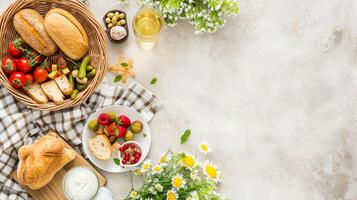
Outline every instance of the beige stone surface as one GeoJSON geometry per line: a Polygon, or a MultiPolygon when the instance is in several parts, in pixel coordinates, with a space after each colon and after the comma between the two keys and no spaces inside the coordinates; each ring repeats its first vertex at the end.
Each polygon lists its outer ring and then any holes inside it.
{"type": "MultiPolygon", "coordinates": [[[[356,122],[357,100],[357,2],[353,0],[304,0],[300,1],[288,0],[240,0],[241,13],[235,18],[228,18],[226,26],[216,33],[196,36],[191,26],[182,20],[177,27],[164,29],[156,48],[150,51],[144,51],[136,46],[132,31],[127,42],[123,44],[108,44],[112,63],[117,54],[126,54],[135,60],[134,69],[137,75],[136,80],[151,90],[163,100],[165,105],[151,123],[153,135],[152,149],[149,157],[155,160],[165,149],[196,151],[196,145],[203,140],[208,140],[214,152],[208,157],[216,162],[223,173],[223,183],[219,189],[234,200],[357,200],[357,126],[356,122]],[[183,131],[188,128],[192,130],[192,135],[187,144],[179,145],[179,138],[183,131]],[[158,77],[158,83],[152,87],[149,83],[152,77],[158,77]]],[[[129,24],[138,8],[133,1],[128,5],[120,5],[113,0],[89,0],[89,6],[99,20],[106,11],[117,8],[127,11],[129,24]]],[[[130,181],[129,174],[116,174],[104,173],[108,181],[108,186],[115,194],[117,199],[122,199],[130,189],[130,181]]],[[[0,0],[0,11],[4,10],[10,1],[0,0]]],[[[107,78],[112,81],[113,75],[108,74],[107,78]]],[[[140,180],[136,180],[136,185],[140,184],[140,180]]]]}

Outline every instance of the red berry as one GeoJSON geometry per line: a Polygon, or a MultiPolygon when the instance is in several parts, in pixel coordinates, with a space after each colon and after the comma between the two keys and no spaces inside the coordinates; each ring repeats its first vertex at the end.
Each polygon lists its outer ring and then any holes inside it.
{"type": "Polygon", "coordinates": [[[109,125],[110,121],[110,120],[109,116],[105,113],[101,113],[98,118],[98,123],[103,126],[105,126],[109,125]]]}
{"type": "Polygon", "coordinates": [[[126,128],[127,128],[131,125],[131,121],[130,120],[127,116],[123,115],[121,115],[118,117],[119,123],[119,124],[125,127],[126,128]]]}
{"type": "Polygon", "coordinates": [[[139,162],[140,158],[136,158],[134,159],[135,163],[139,162]]]}
{"type": "Polygon", "coordinates": [[[136,146],[135,144],[130,144],[130,148],[134,149],[136,146]]]}
{"type": "Polygon", "coordinates": [[[127,164],[127,160],[122,160],[123,165],[124,164],[127,164]]]}
{"type": "Polygon", "coordinates": [[[129,162],[132,164],[134,164],[138,162],[134,160],[133,160],[129,162]]]}

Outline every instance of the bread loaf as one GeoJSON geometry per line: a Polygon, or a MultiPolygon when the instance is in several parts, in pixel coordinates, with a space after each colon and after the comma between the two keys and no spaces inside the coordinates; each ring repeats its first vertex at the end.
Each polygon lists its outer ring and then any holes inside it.
{"type": "Polygon", "coordinates": [[[67,96],[72,94],[73,90],[73,88],[70,83],[68,79],[65,75],[61,75],[61,76],[55,78],[55,81],[58,86],[64,95],[68,95],[67,96]]]}
{"type": "Polygon", "coordinates": [[[42,89],[49,99],[53,101],[54,103],[58,105],[64,103],[64,96],[59,88],[55,82],[55,81],[52,80],[41,84],[41,87],[42,89]]]}
{"type": "Polygon", "coordinates": [[[84,29],[80,23],[73,15],[66,11],[62,9],[56,8],[51,10],[47,13],[45,17],[44,24],[46,31],[58,46],[66,55],[72,59],[77,60],[83,57],[87,52],[89,47],[89,43],[87,34],[84,29]]]}
{"type": "Polygon", "coordinates": [[[102,160],[107,160],[111,157],[112,151],[111,145],[107,137],[103,135],[97,135],[93,138],[88,139],[88,146],[90,150],[93,154],[96,157],[102,160]]]}
{"type": "Polygon", "coordinates": [[[13,23],[15,28],[17,31],[27,44],[31,46],[35,50],[41,54],[47,56],[51,56],[57,51],[57,47],[46,32],[44,26],[44,19],[39,13],[34,10],[30,9],[23,9],[15,14],[13,23]]]}
{"type": "Polygon", "coordinates": [[[48,102],[48,98],[47,97],[43,91],[41,87],[38,83],[33,83],[23,88],[27,95],[28,95],[38,103],[43,104],[48,102]]]}
{"type": "Polygon", "coordinates": [[[47,135],[43,136],[34,143],[32,145],[20,147],[19,152],[18,150],[19,162],[18,167],[16,172],[19,183],[27,186],[33,190],[40,189],[51,181],[54,175],[63,167],[69,162],[75,158],[75,152],[71,149],[67,148],[61,139],[57,137],[54,132],[49,132],[47,135]]]}

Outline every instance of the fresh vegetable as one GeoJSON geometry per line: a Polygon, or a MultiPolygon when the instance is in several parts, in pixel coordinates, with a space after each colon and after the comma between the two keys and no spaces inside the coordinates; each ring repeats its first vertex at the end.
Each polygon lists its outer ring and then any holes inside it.
{"type": "Polygon", "coordinates": [[[123,115],[121,115],[118,117],[120,125],[125,126],[123,127],[127,128],[131,125],[131,121],[130,120],[127,116],[123,115]]]}
{"type": "Polygon", "coordinates": [[[42,66],[37,67],[34,71],[34,78],[37,83],[44,83],[42,82],[46,81],[48,74],[47,70],[42,66]]]}
{"type": "Polygon", "coordinates": [[[96,70],[94,69],[92,70],[88,73],[86,74],[88,75],[86,75],[88,79],[92,79],[96,74],[96,70]]]}
{"type": "Polygon", "coordinates": [[[83,84],[78,83],[74,84],[77,86],[76,87],[79,91],[83,91],[87,86],[87,84],[83,84]]]}
{"type": "Polygon", "coordinates": [[[77,95],[78,95],[79,91],[78,89],[74,89],[71,95],[71,99],[73,100],[76,99],[77,95]]]}
{"type": "Polygon", "coordinates": [[[23,58],[19,58],[16,63],[17,65],[17,69],[22,72],[25,73],[29,72],[30,70],[31,72],[32,66],[30,63],[30,60],[28,58],[22,57],[23,58]]]}
{"type": "Polygon", "coordinates": [[[73,70],[71,73],[71,74],[73,78],[77,78],[78,76],[78,70],[73,70]]]}
{"type": "Polygon", "coordinates": [[[116,137],[120,138],[124,137],[126,133],[126,128],[122,126],[118,126],[120,127],[117,127],[118,132],[118,136],[116,137]]]}
{"type": "Polygon", "coordinates": [[[89,65],[88,65],[86,69],[87,72],[89,72],[93,70],[93,67],[89,65]]]}
{"type": "Polygon", "coordinates": [[[88,55],[84,57],[81,64],[78,74],[78,78],[81,79],[85,78],[86,76],[86,71],[88,64],[90,61],[90,56],[88,55]]]}
{"type": "Polygon", "coordinates": [[[103,126],[105,126],[109,125],[110,121],[110,120],[109,116],[105,113],[101,113],[98,118],[98,123],[103,126]]]}
{"type": "Polygon", "coordinates": [[[26,79],[26,86],[27,86],[33,83],[34,79],[32,74],[27,74],[25,75],[26,79]]]}
{"type": "Polygon", "coordinates": [[[73,75],[69,75],[68,78],[71,88],[75,88],[75,82],[73,77],[71,76],[73,75]]]}
{"type": "Polygon", "coordinates": [[[141,132],[143,128],[143,126],[142,122],[141,122],[137,120],[133,122],[132,123],[130,127],[130,130],[135,134],[137,134],[141,132]]]}
{"type": "Polygon", "coordinates": [[[16,89],[18,89],[26,85],[26,77],[24,73],[20,72],[13,72],[10,77],[9,80],[10,84],[16,89]]]}
{"type": "Polygon", "coordinates": [[[22,43],[23,43],[22,39],[17,39],[15,40],[9,44],[8,51],[10,55],[16,58],[22,56],[23,52],[21,48],[22,43]]]}
{"type": "Polygon", "coordinates": [[[135,139],[133,138],[135,137],[133,132],[129,130],[125,133],[125,135],[124,140],[126,141],[130,141],[135,139]]]}
{"type": "Polygon", "coordinates": [[[99,126],[98,121],[99,120],[91,120],[88,124],[88,128],[93,131],[97,131],[99,126]]]}
{"type": "Polygon", "coordinates": [[[1,66],[3,71],[5,72],[5,74],[9,75],[16,71],[17,70],[16,66],[16,62],[12,59],[9,57],[4,57],[2,60],[1,66]]]}
{"type": "Polygon", "coordinates": [[[89,78],[85,77],[82,79],[81,80],[78,76],[76,79],[76,80],[78,83],[83,84],[87,84],[88,80],[88,79],[89,78]]]}
{"type": "Polygon", "coordinates": [[[110,135],[114,135],[115,134],[115,130],[117,130],[117,128],[115,122],[111,123],[107,128],[107,131],[110,135]]]}

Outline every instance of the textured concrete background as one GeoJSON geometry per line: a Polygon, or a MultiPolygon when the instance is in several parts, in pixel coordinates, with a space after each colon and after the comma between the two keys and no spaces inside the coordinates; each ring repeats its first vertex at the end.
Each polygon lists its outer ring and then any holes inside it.
{"type": "MultiPolygon", "coordinates": [[[[153,135],[153,144],[150,157],[154,160],[167,149],[195,151],[196,145],[202,140],[206,140],[211,144],[213,152],[209,157],[215,161],[223,173],[223,183],[219,189],[234,200],[357,200],[357,192],[356,102],[357,90],[357,0],[303,0],[299,1],[289,0],[242,0],[240,4],[241,12],[237,18],[229,18],[225,27],[215,34],[195,36],[192,27],[185,22],[180,22],[177,27],[164,29],[157,47],[151,51],[140,50],[135,44],[132,32],[127,43],[120,45],[110,44],[109,48],[112,62],[117,54],[123,53],[135,59],[135,70],[137,74],[137,80],[157,94],[165,102],[164,106],[151,123],[153,135]],[[192,131],[192,136],[187,144],[179,146],[179,138],[182,132],[189,127],[192,131]],[[158,83],[151,87],[149,82],[153,76],[158,77],[158,83]]],[[[99,20],[106,11],[115,8],[121,8],[128,12],[130,22],[138,8],[133,1],[128,5],[122,6],[112,0],[89,0],[89,6],[99,20]]],[[[121,199],[130,189],[129,174],[114,174],[104,173],[108,180],[108,187],[115,192],[117,199],[121,199]]],[[[11,1],[0,0],[0,11],[4,10],[11,1]]],[[[112,82],[112,75],[108,74],[108,79],[112,82]]]]}

